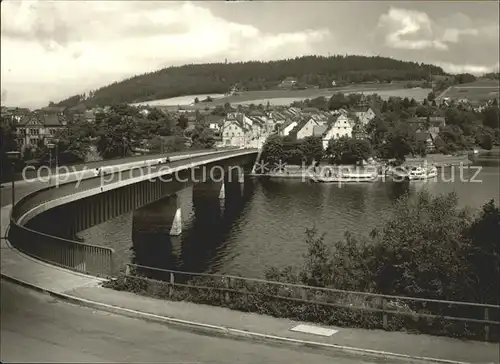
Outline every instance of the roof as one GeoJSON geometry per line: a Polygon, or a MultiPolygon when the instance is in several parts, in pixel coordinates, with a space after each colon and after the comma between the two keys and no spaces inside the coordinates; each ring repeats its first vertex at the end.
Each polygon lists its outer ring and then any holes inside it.
{"type": "Polygon", "coordinates": [[[320,110],[317,108],[312,107],[309,107],[302,109],[302,112],[305,113],[319,113],[320,110]]]}
{"type": "Polygon", "coordinates": [[[266,115],[262,112],[258,110],[254,110],[252,111],[247,115],[250,116],[264,116],[266,115]]]}
{"type": "Polygon", "coordinates": [[[254,123],[259,124],[261,126],[262,126],[266,124],[265,120],[260,117],[256,116],[248,116],[247,114],[247,118],[251,119],[254,123]]]}
{"type": "Polygon", "coordinates": [[[297,123],[297,121],[295,120],[290,120],[286,122],[282,127],[283,129],[289,126],[293,123],[297,123]]]}
{"type": "MultiPolygon", "coordinates": [[[[445,117],[430,117],[429,119],[429,123],[432,125],[440,126],[441,125],[445,125],[445,117]]],[[[412,118],[407,120],[407,122],[412,123],[414,123],[423,124],[427,122],[427,118],[425,117],[419,117],[415,118],[412,118]]]]}
{"type": "Polygon", "coordinates": [[[414,135],[416,136],[416,141],[427,141],[430,137],[431,139],[433,138],[431,134],[432,133],[426,132],[418,132],[414,135]]]}
{"type": "Polygon", "coordinates": [[[40,110],[47,113],[60,113],[66,110],[66,107],[62,107],[50,106],[49,107],[45,107],[40,110]]]}
{"type": "Polygon", "coordinates": [[[204,117],[204,121],[208,123],[216,123],[220,124],[223,123],[224,117],[217,115],[207,115],[204,117]]]}
{"type": "Polygon", "coordinates": [[[317,126],[314,126],[313,131],[313,136],[317,137],[322,136],[325,134],[328,128],[328,126],[326,125],[321,125],[317,126]]]}

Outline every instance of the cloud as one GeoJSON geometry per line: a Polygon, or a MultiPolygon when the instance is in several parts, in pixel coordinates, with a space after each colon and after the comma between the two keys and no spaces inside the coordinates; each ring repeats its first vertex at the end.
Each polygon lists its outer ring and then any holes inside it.
{"type": "Polygon", "coordinates": [[[456,64],[444,62],[439,62],[437,65],[441,67],[445,72],[453,74],[466,73],[477,75],[482,75],[486,73],[495,72],[499,72],[499,62],[495,65],[486,66],[482,65],[468,64],[456,64]]]}
{"type": "Polygon", "coordinates": [[[189,2],[103,2],[66,1],[62,2],[36,1],[3,1],[1,5],[1,64],[2,90],[8,90],[7,102],[22,104],[45,103],[52,99],[61,98],[137,74],[155,70],[162,67],[188,63],[225,61],[266,60],[314,53],[314,45],[331,37],[328,29],[307,29],[284,33],[266,33],[251,25],[232,22],[215,16],[210,10],[189,2]]]}
{"type": "Polygon", "coordinates": [[[498,25],[490,24],[476,24],[466,15],[459,13],[453,14],[434,22],[425,12],[391,7],[387,14],[382,14],[379,19],[378,27],[386,32],[385,37],[385,45],[391,48],[399,49],[414,50],[433,49],[441,51],[449,50],[451,44],[456,44],[462,41],[463,37],[470,36],[477,37],[498,38],[498,25]]]}
{"type": "Polygon", "coordinates": [[[378,26],[386,30],[385,44],[390,47],[398,49],[420,50],[428,48],[432,48],[440,50],[447,50],[448,46],[440,40],[433,38],[433,32],[431,20],[426,13],[418,11],[405,9],[390,8],[389,13],[380,15],[378,26]]]}

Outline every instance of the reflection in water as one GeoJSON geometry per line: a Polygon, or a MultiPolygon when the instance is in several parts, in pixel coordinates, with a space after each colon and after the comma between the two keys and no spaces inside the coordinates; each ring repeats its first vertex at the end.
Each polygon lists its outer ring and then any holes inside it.
{"type": "Polygon", "coordinates": [[[483,168],[478,178],[482,183],[468,183],[475,173],[475,169],[463,169],[461,181],[459,168],[442,170],[443,177],[453,182],[432,181],[415,181],[400,183],[383,182],[342,185],[317,184],[298,180],[282,180],[250,179],[246,181],[243,197],[238,197],[239,188],[237,184],[226,189],[226,198],[222,204],[218,199],[203,202],[192,201],[192,188],[179,192],[184,218],[184,229],[181,236],[172,238],[165,234],[132,231],[132,215],[125,215],[81,233],[88,242],[113,247],[122,263],[130,261],[130,248],[132,244],[136,262],[141,264],[173,268],[190,271],[208,271],[262,277],[268,266],[302,265],[302,256],[306,251],[304,235],[305,229],[315,225],[320,232],[326,232],[326,243],[342,239],[346,230],[358,234],[367,234],[392,214],[394,201],[406,193],[412,194],[425,189],[434,194],[456,191],[461,206],[479,208],[491,198],[500,199],[498,159],[491,168],[490,160],[483,164],[482,159],[479,163],[483,168]]]}
{"type": "Polygon", "coordinates": [[[217,260],[218,252],[223,249],[232,225],[240,216],[242,211],[252,196],[253,190],[253,180],[247,180],[243,188],[240,183],[227,184],[225,190],[225,199],[219,199],[218,193],[200,195],[202,194],[192,193],[192,214],[184,227],[183,234],[179,237],[170,237],[169,232],[171,215],[167,210],[167,201],[158,201],[142,210],[143,217],[136,212],[134,216],[132,240],[133,261],[135,264],[159,268],[198,272],[210,271],[212,264],[217,260]]]}

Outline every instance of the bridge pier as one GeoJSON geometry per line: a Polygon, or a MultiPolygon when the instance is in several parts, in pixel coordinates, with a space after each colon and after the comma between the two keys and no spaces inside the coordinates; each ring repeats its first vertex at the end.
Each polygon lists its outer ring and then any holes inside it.
{"type": "Polygon", "coordinates": [[[177,194],[173,194],[162,199],[142,207],[136,209],[133,213],[133,231],[145,231],[151,233],[168,233],[169,235],[176,236],[180,235],[182,231],[182,212],[177,194]]]}
{"type": "Polygon", "coordinates": [[[172,236],[179,236],[182,232],[182,212],[178,196],[179,195],[175,194],[167,197],[168,202],[167,207],[167,215],[171,220],[171,224],[169,234],[172,236]]]}
{"type": "Polygon", "coordinates": [[[227,197],[227,193],[233,195],[236,193],[241,196],[243,195],[244,185],[244,171],[242,167],[238,166],[230,166],[227,171],[224,177],[224,190],[227,197]]]}

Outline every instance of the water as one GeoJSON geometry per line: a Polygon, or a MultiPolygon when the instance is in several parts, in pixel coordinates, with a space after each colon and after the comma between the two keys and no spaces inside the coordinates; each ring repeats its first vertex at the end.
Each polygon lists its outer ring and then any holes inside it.
{"type": "MultiPolygon", "coordinates": [[[[183,234],[179,237],[170,238],[166,232],[132,230],[133,214],[124,215],[80,233],[85,241],[114,248],[121,265],[132,260],[138,264],[188,271],[236,274],[253,277],[262,277],[267,268],[273,266],[281,267],[302,264],[302,255],[305,251],[305,230],[313,226],[326,234],[326,241],[333,242],[342,238],[346,230],[358,234],[367,234],[392,213],[394,200],[406,192],[412,193],[425,188],[434,195],[456,191],[461,206],[468,206],[477,210],[491,199],[500,200],[500,176],[498,164],[499,157],[497,152],[478,157],[474,165],[482,168],[475,179],[483,182],[469,182],[476,173],[476,168],[469,168],[462,171],[464,181],[460,181],[460,169],[442,169],[443,179],[454,182],[432,181],[415,181],[399,184],[384,182],[340,186],[302,182],[298,180],[273,180],[251,179],[245,181],[244,197],[229,197],[222,203],[217,200],[212,203],[193,206],[191,188],[179,192],[184,224],[183,234]]],[[[161,210],[163,202],[158,202],[155,208],[161,210]]]]}

